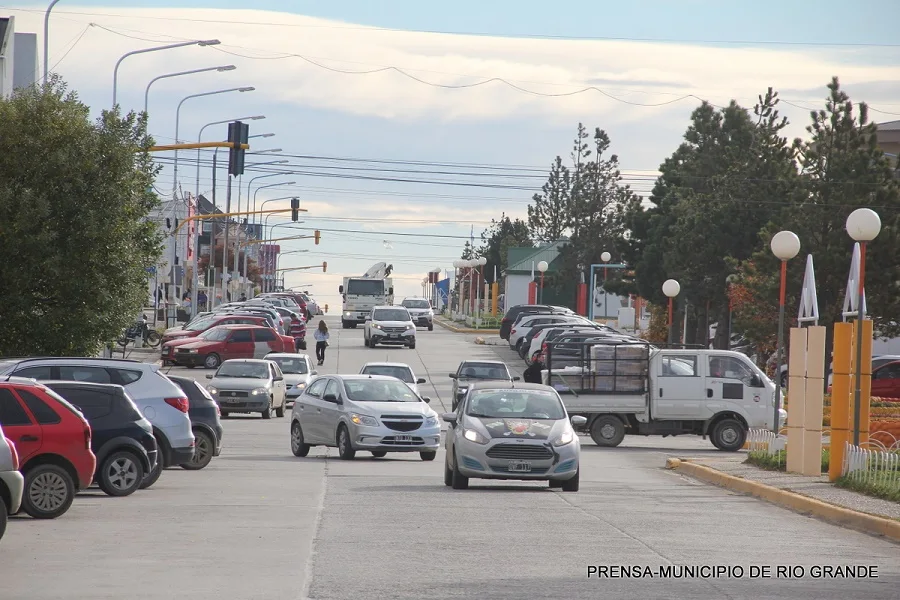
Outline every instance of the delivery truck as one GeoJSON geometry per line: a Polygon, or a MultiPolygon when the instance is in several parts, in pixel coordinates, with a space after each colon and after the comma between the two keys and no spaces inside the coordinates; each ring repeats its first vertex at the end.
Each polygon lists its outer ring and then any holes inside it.
{"type": "Polygon", "coordinates": [[[742,448],[750,428],[771,429],[778,402],[779,428],[783,426],[786,419],[781,393],[776,401],[775,384],[748,357],[738,352],[705,349],[663,348],[636,339],[632,341],[589,340],[577,345],[579,358],[573,365],[572,349],[552,342],[547,345],[542,381],[559,392],[570,415],[583,415],[587,420],[581,431],[589,434],[598,446],[617,447],[627,435],[660,436],[696,435],[708,438],[721,451],[736,451],[742,448]],[[566,367],[554,367],[554,348],[566,367]]]}

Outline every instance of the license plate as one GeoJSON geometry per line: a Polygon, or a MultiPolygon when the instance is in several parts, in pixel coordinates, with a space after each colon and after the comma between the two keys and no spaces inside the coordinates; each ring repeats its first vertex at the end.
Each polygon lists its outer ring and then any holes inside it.
{"type": "Polygon", "coordinates": [[[395,437],[395,441],[400,442],[405,442],[407,443],[412,442],[412,436],[405,436],[401,435],[395,437]]]}
{"type": "Polygon", "coordinates": [[[231,403],[236,403],[240,402],[240,399],[236,398],[230,398],[226,399],[226,402],[231,403]]]}
{"type": "Polygon", "coordinates": [[[531,463],[526,461],[509,461],[508,466],[508,472],[517,472],[526,473],[531,471],[531,463]]]}
{"type": "Polygon", "coordinates": [[[399,334],[390,334],[389,337],[393,339],[399,338],[399,334]]]}

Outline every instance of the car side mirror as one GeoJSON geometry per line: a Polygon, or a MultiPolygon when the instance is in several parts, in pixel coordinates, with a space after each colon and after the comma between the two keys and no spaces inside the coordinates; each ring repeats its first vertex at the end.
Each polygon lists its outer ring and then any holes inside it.
{"type": "Polygon", "coordinates": [[[457,379],[457,375],[454,373],[450,373],[449,376],[452,379],[457,379]]]}
{"type": "Polygon", "coordinates": [[[519,376],[515,376],[511,379],[514,381],[519,381],[521,378],[519,376]]]}
{"type": "Polygon", "coordinates": [[[337,396],[334,394],[326,394],[323,396],[323,400],[329,402],[337,403],[337,396]]]}
{"type": "Polygon", "coordinates": [[[442,416],[442,420],[448,423],[456,425],[458,416],[456,413],[444,413],[442,416]]]}
{"type": "Polygon", "coordinates": [[[425,403],[429,403],[431,402],[431,398],[429,397],[422,397],[422,399],[425,403]]]}
{"type": "Polygon", "coordinates": [[[206,374],[206,379],[213,379],[214,375],[212,374],[206,374]]]}
{"type": "Polygon", "coordinates": [[[283,381],[284,379],[284,377],[282,376],[277,376],[272,380],[275,381],[283,381]]]}
{"type": "Polygon", "coordinates": [[[314,370],[309,374],[314,375],[318,375],[318,371],[316,370],[314,370]]]}
{"type": "Polygon", "coordinates": [[[587,420],[584,416],[576,415],[571,417],[571,421],[572,425],[577,427],[581,427],[587,424],[587,420]]]}
{"type": "Polygon", "coordinates": [[[393,295],[394,293],[394,289],[395,288],[391,287],[389,289],[389,295],[393,295]]]}
{"type": "Polygon", "coordinates": [[[365,322],[366,320],[367,322],[372,320],[371,316],[368,316],[368,314],[365,318],[365,322]]]}
{"type": "Polygon", "coordinates": [[[418,378],[416,382],[418,384],[422,384],[426,383],[426,379],[424,378],[418,378]]]}
{"type": "Polygon", "coordinates": [[[342,285],[340,286],[339,287],[339,293],[343,294],[344,290],[344,286],[342,285]]]}

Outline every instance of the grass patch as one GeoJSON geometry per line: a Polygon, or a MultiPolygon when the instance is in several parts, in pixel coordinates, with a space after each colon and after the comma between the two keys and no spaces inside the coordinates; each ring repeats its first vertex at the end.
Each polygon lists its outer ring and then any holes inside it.
{"type": "MultiPolygon", "coordinates": [[[[781,450],[774,454],[770,454],[766,452],[751,452],[745,462],[765,470],[786,472],[786,468],[787,450],[781,450]]],[[[823,448],[821,460],[821,473],[827,473],[830,465],[830,448],[823,448]]]]}
{"type": "Polygon", "coordinates": [[[898,480],[896,474],[891,474],[886,472],[870,473],[865,481],[860,479],[843,476],[836,480],[835,484],[839,487],[861,493],[870,496],[886,500],[900,503],[900,480],[898,480]]]}

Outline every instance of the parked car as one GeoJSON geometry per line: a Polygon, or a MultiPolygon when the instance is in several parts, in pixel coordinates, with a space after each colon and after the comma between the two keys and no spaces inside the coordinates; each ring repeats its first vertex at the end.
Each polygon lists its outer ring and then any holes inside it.
{"type": "Polygon", "coordinates": [[[521,347],[524,351],[519,354],[529,366],[541,351],[545,341],[551,341],[560,334],[566,332],[580,332],[578,331],[617,334],[618,332],[611,328],[603,325],[587,323],[568,323],[564,324],[541,325],[534,327],[526,337],[521,347]],[[525,347],[527,343],[527,350],[525,347]]]}
{"type": "Polygon", "coordinates": [[[158,459],[158,450],[151,424],[142,414],[122,386],[117,385],[70,381],[42,382],[78,409],[88,421],[92,431],[91,448],[97,460],[97,467],[92,480],[109,496],[127,496],[138,490],[146,474],[152,472],[158,459]]]}
{"type": "Polygon", "coordinates": [[[182,328],[174,328],[166,331],[162,337],[161,350],[161,358],[164,364],[171,361],[171,357],[175,346],[170,342],[195,338],[211,328],[224,325],[241,324],[264,326],[269,326],[266,319],[263,315],[217,314],[186,325],[182,328]]]}
{"type": "Polygon", "coordinates": [[[576,314],[572,310],[565,307],[546,305],[534,305],[524,304],[514,306],[509,309],[501,321],[500,334],[501,339],[508,340],[512,326],[520,314],[524,313],[543,314],[563,314],[572,315],[576,314]]]}
{"type": "Polygon", "coordinates": [[[177,364],[191,368],[202,366],[211,369],[217,368],[225,361],[235,359],[261,359],[274,352],[294,352],[295,342],[293,338],[279,334],[273,329],[266,327],[243,325],[218,326],[205,332],[190,342],[176,346],[172,360],[177,364]]]}
{"type": "Polygon", "coordinates": [[[188,415],[189,405],[188,400],[181,389],[161,373],[157,365],[122,359],[60,358],[31,358],[0,361],[0,376],[5,375],[33,378],[39,381],[83,381],[95,383],[122,385],[138,407],[151,423],[158,447],[159,457],[153,470],[145,476],[140,489],[147,489],[158,480],[164,468],[190,461],[194,453],[194,440],[188,415]]]}
{"type": "Polygon", "coordinates": [[[429,331],[432,331],[434,326],[433,324],[434,312],[428,299],[422,298],[405,298],[400,305],[408,310],[413,321],[417,327],[427,327],[429,331]]]}
{"type": "Polygon", "coordinates": [[[403,307],[391,306],[376,306],[372,310],[365,323],[364,339],[367,346],[374,349],[378,344],[404,345],[414,350],[416,344],[416,327],[407,309],[403,307]]]}
{"type": "Polygon", "coordinates": [[[311,322],[314,315],[309,309],[307,305],[307,295],[295,292],[270,292],[257,297],[260,298],[289,298],[301,308],[301,313],[306,315],[307,322],[311,322]]]}
{"type": "Polygon", "coordinates": [[[541,325],[554,324],[574,323],[583,324],[593,324],[587,319],[577,315],[572,316],[555,314],[525,313],[521,313],[510,329],[510,333],[508,341],[510,348],[520,352],[527,335],[536,327],[541,325]]]}
{"type": "Polygon", "coordinates": [[[267,317],[271,322],[270,326],[282,335],[286,335],[289,331],[289,324],[287,319],[278,314],[274,306],[261,304],[255,305],[244,304],[240,306],[220,309],[216,309],[216,314],[231,315],[237,314],[248,315],[246,314],[261,315],[267,317]]]}
{"type": "Polygon", "coordinates": [[[210,393],[201,385],[193,379],[183,377],[169,376],[169,378],[185,392],[188,397],[190,406],[189,413],[192,427],[196,442],[194,456],[190,462],[182,463],[181,467],[187,470],[199,470],[208,465],[212,458],[220,455],[224,430],[221,424],[219,407],[210,393]]]}
{"type": "Polygon", "coordinates": [[[1,540],[6,530],[8,515],[15,515],[20,509],[23,496],[24,478],[19,471],[19,459],[15,446],[12,441],[6,438],[1,425],[0,428],[0,538],[1,540]]]}
{"type": "Polygon", "coordinates": [[[23,510],[33,518],[52,519],[59,517],[69,509],[77,492],[91,486],[97,462],[91,448],[92,431],[88,422],[78,409],[50,389],[30,379],[8,376],[0,385],[0,423],[7,438],[13,441],[19,458],[21,472],[24,477],[23,510]]]}
{"type": "Polygon", "coordinates": [[[295,341],[295,351],[306,350],[307,346],[306,337],[307,332],[306,319],[299,313],[285,308],[277,307],[279,314],[289,319],[289,334],[295,341]]]}
{"type": "Polygon", "coordinates": [[[452,392],[452,410],[456,410],[459,403],[465,396],[470,385],[478,381],[492,380],[505,381],[518,381],[520,377],[511,375],[506,364],[502,361],[484,360],[461,361],[456,373],[450,373],[449,377],[453,379],[452,392]]]}
{"type": "Polygon", "coordinates": [[[275,353],[267,356],[267,360],[275,362],[280,368],[285,379],[286,395],[286,403],[292,405],[296,399],[318,373],[312,366],[312,362],[308,355],[302,354],[275,353]]]}
{"type": "Polygon", "coordinates": [[[579,488],[580,441],[572,425],[582,426],[587,422],[583,416],[573,416],[571,424],[559,394],[550,387],[536,384],[489,381],[474,384],[456,412],[443,414],[443,420],[450,424],[445,440],[446,453],[443,482],[454,489],[467,489],[470,478],[493,479],[548,480],[550,488],[560,488],[565,492],[577,492],[579,488]]]}
{"type": "Polygon", "coordinates": [[[215,374],[206,375],[211,381],[206,388],[219,405],[221,413],[226,416],[232,413],[261,413],[263,419],[270,419],[274,413],[278,417],[284,417],[286,398],[286,386],[283,374],[275,361],[254,359],[236,359],[224,361],[215,374]]]}
{"type": "Polygon", "coordinates": [[[425,379],[416,377],[411,367],[405,363],[385,362],[369,362],[364,365],[360,371],[360,374],[369,375],[379,375],[397,378],[407,384],[417,395],[422,396],[417,384],[427,383],[425,379]]]}
{"type": "Polygon", "coordinates": [[[305,457],[312,446],[336,446],[341,460],[352,460],[358,451],[367,451],[377,458],[385,457],[388,452],[419,452],[421,460],[433,461],[440,444],[441,432],[437,413],[428,406],[430,399],[419,397],[405,384],[392,377],[372,375],[334,375],[317,377],[295,402],[291,418],[291,448],[294,456],[305,457]]]}

